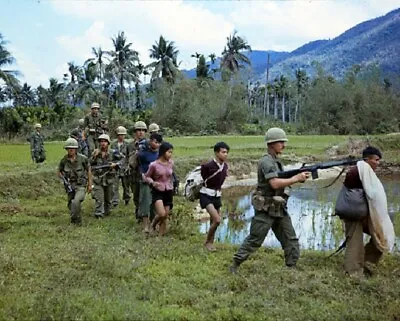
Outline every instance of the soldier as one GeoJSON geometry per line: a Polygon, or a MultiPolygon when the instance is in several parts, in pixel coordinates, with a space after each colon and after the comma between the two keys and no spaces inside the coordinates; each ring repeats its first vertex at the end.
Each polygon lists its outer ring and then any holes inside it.
{"type": "Polygon", "coordinates": [[[93,188],[92,194],[95,201],[95,209],[94,216],[97,218],[102,218],[110,214],[114,180],[115,182],[116,169],[119,165],[114,161],[118,160],[116,153],[109,149],[110,141],[109,135],[103,134],[98,137],[99,143],[99,149],[95,149],[91,157],[90,162],[92,169],[94,187],[93,188]],[[101,165],[108,165],[108,168],[95,169],[95,167],[101,165]]]}
{"type": "MultiPolygon", "coordinates": [[[[119,200],[119,186],[120,181],[122,182],[123,192],[123,199],[126,205],[128,204],[130,199],[129,190],[128,178],[125,172],[125,166],[118,170],[118,172],[116,176],[116,180],[114,186],[113,197],[112,202],[113,206],[118,206],[119,200]]],[[[119,126],[116,131],[117,135],[117,140],[111,144],[111,149],[116,150],[125,158],[127,154],[127,143],[125,139],[127,132],[126,128],[122,126],[119,126]]]]}
{"type": "Polygon", "coordinates": [[[67,154],[60,160],[58,175],[64,180],[64,184],[68,184],[66,188],[68,195],[68,207],[70,211],[71,223],[79,225],[81,224],[81,203],[84,201],[86,192],[91,192],[92,181],[88,158],[81,154],[77,153],[78,147],[78,142],[73,138],[67,138],[64,148],[67,150],[67,154]]]}
{"type": "Polygon", "coordinates": [[[41,130],[42,126],[38,123],[39,124],[35,124],[35,130],[28,139],[29,143],[30,141],[31,155],[32,161],[36,162],[37,163],[41,163],[46,159],[46,155],[44,147],[44,138],[42,134],[41,135],[41,130]]]}
{"type": "Polygon", "coordinates": [[[291,186],[294,183],[306,181],[310,174],[309,172],[304,172],[287,179],[278,178],[277,172],[282,171],[283,167],[277,156],[282,152],[288,140],[284,131],[279,128],[270,128],[267,132],[265,137],[268,149],[267,154],[263,156],[258,165],[258,182],[256,192],[253,194],[252,201],[255,213],[251,223],[250,232],[233,258],[233,263],[230,269],[232,273],[236,273],[238,268],[249,256],[261,246],[268,232],[271,228],[279,241],[284,251],[286,267],[295,267],[300,254],[298,240],[289,215],[287,211],[286,201],[288,196],[284,192],[285,187],[291,186]]]}
{"type": "Polygon", "coordinates": [[[83,139],[83,131],[80,132],[78,127],[77,129],[72,130],[70,134],[70,137],[75,139],[78,143],[78,148],[77,152],[87,157],[89,156],[89,151],[88,146],[86,140],[83,139]]]}
{"type": "Polygon", "coordinates": [[[159,125],[155,123],[153,123],[149,125],[149,133],[150,135],[154,133],[159,133],[160,129],[159,125]]]}
{"type": "Polygon", "coordinates": [[[91,113],[85,116],[84,120],[85,136],[88,145],[89,151],[90,156],[94,150],[94,149],[98,148],[98,139],[99,135],[108,133],[107,121],[104,119],[99,111],[100,107],[99,103],[92,103],[91,108],[91,113]]]}
{"type": "Polygon", "coordinates": [[[138,168],[138,160],[137,155],[138,151],[146,149],[146,142],[145,135],[147,131],[147,125],[143,121],[139,121],[135,123],[134,128],[135,133],[134,138],[127,146],[127,157],[128,163],[127,168],[127,172],[129,183],[130,188],[133,194],[133,198],[135,206],[135,216],[137,220],[141,220],[138,215],[139,203],[139,190],[140,172],[138,168]]]}

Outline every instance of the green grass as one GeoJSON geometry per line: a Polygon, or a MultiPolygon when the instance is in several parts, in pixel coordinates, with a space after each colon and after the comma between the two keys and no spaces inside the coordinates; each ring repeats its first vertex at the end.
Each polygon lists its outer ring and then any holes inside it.
{"type": "MultiPolygon", "coordinates": [[[[46,143],[48,161],[39,167],[30,163],[29,149],[28,145],[1,145],[0,165],[0,320],[291,320],[400,320],[400,258],[398,253],[384,256],[376,276],[363,280],[345,278],[341,270],[343,255],[327,259],[328,252],[303,251],[298,270],[289,270],[284,267],[282,250],[262,248],[242,265],[239,275],[232,275],[227,271],[237,246],[218,244],[218,253],[208,253],[203,249],[204,236],[198,233],[197,224],[191,220],[191,207],[180,197],[176,198],[169,231],[165,238],[145,237],[133,220],[133,206],[120,207],[104,220],[92,219],[93,201],[89,195],[83,204],[83,227],[70,226],[63,185],[55,178],[56,165],[64,153],[61,143],[46,143]]],[[[175,146],[175,157],[182,177],[188,168],[213,155],[211,147],[216,141],[225,140],[232,148],[230,155],[232,162],[252,157],[257,160],[263,152],[264,143],[261,137],[224,136],[220,137],[187,137],[169,139],[175,146]]],[[[331,146],[345,141],[346,137],[330,136],[291,137],[287,150],[288,155],[323,157],[325,150],[331,146]]]]}

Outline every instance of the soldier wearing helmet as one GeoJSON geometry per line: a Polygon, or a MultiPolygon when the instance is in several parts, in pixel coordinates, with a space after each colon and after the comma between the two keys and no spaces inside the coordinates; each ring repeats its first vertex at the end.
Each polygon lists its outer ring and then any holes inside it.
{"type": "Polygon", "coordinates": [[[75,139],[78,143],[78,148],[77,152],[87,157],[89,156],[89,152],[87,143],[82,136],[82,132],[79,131],[79,128],[75,128],[77,129],[72,130],[70,134],[70,137],[75,139]]]}
{"type": "Polygon", "coordinates": [[[68,207],[70,211],[70,215],[71,223],[81,225],[81,203],[85,200],[86,191],[91,192],[91,188],[92,184],[91,179],[91,174],[87,157],[81,154],[77,153],[79,145],[77,140],[73,138],[68,138],[63,146],[67,150],[67,154],[62,158],[59,164],[58,173],[59,177],[62,177],[66,186],[68,201],[68,207]]]}
{"type": "Polygon", "coordinates": [[[154,133],[159,133],[160,129],[159,125],[155,123],[151,123],[153,124],[150,124],[148,130],[149,128],[149,133],[150,135],[154,133]]]}
{"type": "Polygon", "coordinates": [[[84,137],[86,137],[87,142],[89,150],[89,155],[91,155],[95,148],[98,148],[98,138],[100,135],[108,132],[108,125],[107,121],[101,114],[99,110],[101,106],[95,102],[91,106],[91,112],[85,116],[84,121],[84,126],[85,130],[84,137]]]}
{"type": "Polygon", "coordinates": [[[110,214],[111,210],[111,202],[113,194],[113,186],[114,184],[118,166],[116,162],[121,158],[119,154],[109,148],[110,142],[110,138],[108,134],[103,134],[98,137],[99,144],[99,148],[94,150],[90,160],[90,163],[92,167],[93,179],[94,186],[93,187],[92,195],[95,200],[95,209],[94,216],[97,218],[102,218],[110,214]],[[100,165],[108,165],[108,168],[96,169],[94,167],[100,165]]]}
{"type": "Polygon", "coordinates": [[[44,137],[41,133],[41,128],[42,128],[41,124],[38,123],[34,125],[35,130],[27,140],[30,142],[31,156],[33,162],[38,163],[42,163],[46,158],[46,153],[44,147],[44,137]]]}
{"type": "Polygon", "coordinates": [[[285,144],[288,140],[285,132],[279,128],[271,128],[266,132],[265,139],[267,146],[267,154],[262,157],[258,166],[258,181],[257,188],[252,197],[252,203],[255,211],[255,215],[251,223],[250,232],[233,258],[233,263],[230,268],[231,272],[235,273],[240,265],[257,249],[261,246],[268,232],[271,228],[279,241],[284,251],[285,257],[285,264],[289,267],[295,267],[300,254],[298,239],[292,224],[291,219],[288,213],[286,204],[288,196],[284,191],[285,187],[289,187],[293,184],[306,181],[311,174],[308,172],[304,172],[287,179],[278,178],[278,172],[283,170],[283,166],[278,157],[285,148],[285,144]]]}
{"type": "Polygon", "coordinates": [[[146,149],[147,143],[145,137],[147,130],[147,125],[142,121],[137,121],[134,125],[134,139],[128,144],[127,149],[127,158],[128,162],[126,170],[128,177],[130,189],[132,190],[135,207],[135,216],[138,221],[142,219],[138,216],[139,202],[139,184],[141,177],[138,165],[138,152],[142,150],[146,149]]]}
{"type": "MultiPolygon", "coordinates": [[[[116,176],[116,180],[114,185],[113,196],[112,202],[113,206],[117,206],[119,202],[119,192],[120,180],[123,188],[123,199],[126,206],[129,202],[130,197],[129,192],[129,185],[128,178],[125,172],[125,167],[123,167],[118,169],[118,172],[116,176]]],[[[117,136],[117,140],[112,143],[110,147],[114,150],[117,150],[120,155],[126,157],[127,153],[127,148],[128,144],[125,140],[125,136],[127,135],[127,131],[125,127],[119,126],[116,131],[117,136]]]]}

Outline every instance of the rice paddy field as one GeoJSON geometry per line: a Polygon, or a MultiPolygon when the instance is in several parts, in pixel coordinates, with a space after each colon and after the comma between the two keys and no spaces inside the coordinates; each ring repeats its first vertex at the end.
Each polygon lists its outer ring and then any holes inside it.
{"type": "MultiPolygon", "coordinates": [[[[102,220],[95,220],[92,216],[94,205],[91,195],[87,195],[83,205],[83,225],[78,227],[70,225],[65,193],[62,184],[55,176],[57,165],[64,153],[62,142],[47,142],[47,161],[40,165],[32,164],[28,144],[0,145],[0,320],[291,320],[386,320],[391,321],[400,320],[400,257],[397,251],[385,255],[373,277],[356,279],[344,276],[341,267],[343,255],[327,258],[331,252],[315,250],[303,250],[296,270],[286,268],[283,263],[283,251],[277,248],[263,247],[244,263],[237,275],[228,272],[237,244],[217,243],[217,253],[208,253],[203,246],[204,238],[192,216],[193,205],[179,196],[174,198],[174,208],[169,224],[169,231],[165,237],[146,237],[134,219],[134,208],[132,204],[115,208],[110,216],[102,220]]],[[[249,171],[265,151],[264,137],[216,136],[212,137],[184,137],[168,139],[174,146],[174,156],[181,181],[190,169],[213,156],[212,147],[217,141],[225,141],[231,146],[230,159],[234,170],[249,171]]],[[[329,158],[326,151],[335,146],[341,146],[347,142],[348,136],[292,136],[285,152],[285,161],[307,158],[315,161],[329,158]]],[[[384,141],[381,145],[391,164],[397,164],[396,141],[384,141]]]]}

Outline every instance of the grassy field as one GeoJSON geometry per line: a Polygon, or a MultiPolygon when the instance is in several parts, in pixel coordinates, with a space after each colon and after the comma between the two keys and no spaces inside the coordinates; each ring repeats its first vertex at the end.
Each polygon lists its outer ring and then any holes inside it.
{"type": "MultiPolygon", "coordinates": [[[[242,266],[239,275],[232,275],[227,271],[237,246],[218,244],[218,252],[210,254],[203,249],[204,236],[199,234],[196,223],[191,219],[191,207],[180,197],[176,198],[169,232],[165,238],[145,237],[133,220],[133,206],[120,207],[104,220],[92,219],[93,201],[88,194],[83,207],[83,227],[70,226],[62,184],[55,177],[54,171],[64,152],[61,143],[48,143],[46,147],[49,160],[41,166],[30,164],[28,145],[2,145],[0,156],[0,286],[0,320],[291,320],[400,320],[400,258],[398,254],[385,255],[376,276],[361,280],[346,278],[341,271],[342,255],[327,259],[328,253],[303,250],[298,271],[284,268],[282,251],[262,248],[242,266]]],[[[181,164],[181,174],[192,165],[211,156],[211,147],[217,140],[225,140],[232,146],[231,157],[232,161],[259,156],[264,152],[262,137],[196,137],[174,138],[170,140],[174,145],[177,164],[181,164]]],[[[291,137],[287,151],[288,155],[322,157],[329,146],[344,142],[347,138],[334,136],[306,137],[291,137]]]]}

